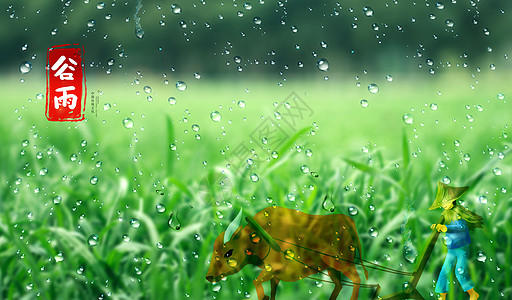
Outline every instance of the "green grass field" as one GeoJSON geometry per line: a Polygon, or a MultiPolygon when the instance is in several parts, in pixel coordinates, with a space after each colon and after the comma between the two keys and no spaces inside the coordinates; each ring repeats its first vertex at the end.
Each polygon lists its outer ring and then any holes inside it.
{"type": "MultiPolygon", "coordinates": [[[[147,75],[110,76],[95,74],[88,77],[88,90],[100,97],[96,115],[87,108],[87,121],[76,123],[49,123],[44,117],[45,100],[35,96],[45,92],[44,77],[30,73],[21,84],[17,76],[3,77],[0,86],[3,94],[0,130],[0,298],[11,299],[243,299],[258,299],[252,282],[260,269],[248,267],[227,279],[216,292],[205,279],[214,241],[241,209],[252,214],[272,204],[315,214],[331,214],[322,208],[324,196],[332,196],[336,214],[357,210],[353,216],[362,243],[364,258],[390,268],[411,272],[416,267],[402,255],[405,238],[400,229],[406,214],[412,214],[406,223],[412,244],[420,253],[441,211],[427,211],[435,195],[436,182],[443,179],[455,186],[474,184],[462,201],[471,210],[485,217],[486,227],[472,233],[470,272],[482,299],[511,299],[512,270],[509,258],[512,254],[510,138],[509,134],[512,88],[505,73],[484,72],[474,79],[470,73],[446,70],[442,75],[393,74],[393,81],[387,81],[384,75],[363,75],[357,80],[334,72],[326,82],[322,77],[292,78],[280,86],[273,80],[246,77],[193,79],[190,75],[173,78],[167,86],[162,77],[147,75]],[[185,79],[189,88],[178,92],[173,83],[185,79]],[[371,83],[379,84],[379,93],[371,94],[366,87],[371,83]],[[214,122],[209,114],[217,110],[223,117],[214,122]],[[123,127],[125,117],[133,120],[133,128],[123,127]],[[413,120],[411,125],[402,120],[406,112],[413,120]],[[168,97],[176,97],[176,105],[169,105],[168,97]],[[369,235],[370,227],[377,228],[378,235],[369,235]],[[361,99],[368,99],[368,108],[361,105],[361,99]],[[143,92],[144,85],[153,88],[150,93],[143,92]],[[170,228],[168,223],[171,213],[174,218],[170,228]],[[136,76],[140,84],[132,84],[136,76]]],[[[280,283],[277,299],[327,299],[333,289],[333,284],[305,279],[294,283],[280,283]]],[[[447,249],[439,241],[418,286],[424,298],[435,299],[434,285],[447,249]]],[[[370,270],[368,282],[381,284],[383,295],[401,290],[408,278],[370,270]]],[[[448,299],[467,299],[457,282],[453,287],[448,299]]],[[[347,299],[351,288],[342,289],[339,299],[347,299]]],[[[362,289],[360,299],[368,299],[372,291],[362,289]]]]}

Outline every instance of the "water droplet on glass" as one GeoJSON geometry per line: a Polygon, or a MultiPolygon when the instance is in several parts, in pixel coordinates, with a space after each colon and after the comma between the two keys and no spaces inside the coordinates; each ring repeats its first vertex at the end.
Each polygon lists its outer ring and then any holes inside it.
{"type": "Polygon", "coordinates": [[[451,28],[454,27],[454,21],[449,19],[448,18],[445,22],[446,26],[451,28]]]}
{"type": "Polygon", "coordinates": [[[256,25],[260,25],[262,23],[262,19],[259,17],[254,17],[253,19],[253,23],[256,25]]]}
{"type": "Polygon", "coordinates": [[[156,205],[156,210],[158,213],[162,213],[165,212],[166,208],[164,204],[162,203],[160,203],[156,205]]]}
{"type": "Polygon", "coordinates": [[[295,195],[292,193],[288,193],[287,196],[288,201],[293,201],[291,202],[295,201],[295,195]]]}
{"type": "Polygon", "coordinates": [[[413,123],[413,119],[412,115],[411,115],[407,113],[405,114],[404,114],[402,118],[404,123],[408,125],[414,124],[413,123]]]}
{"type": "Polygon", "coordinates": [[[128,129],[134,128],[133,127],[134,123],[132,119],[130,118],[125,118],[123,121],[123,126],[128,129]]]}
{"type": "Polygon", "coordinates": [[[176,84],[176,89],[180,91],[185,91],[187,88],[187,86],[185,82],[183,81],[177,81],[176,84]]]}
{"type": "Polygon", "coordinates": [[[327,60],[323,58],[322,58],[318,60],[316,64],[318,69],[322,71],[327,71],[329,69],[329,65],[327,60]]]}
{"type": "Polygon", "coordinates": [[[49,170],[45,167],[44,167],[40,169],[39,173],[42,177],[43,176],[47,175],[48,171],[49,170]]]}
{"type": "Polygon", "coordinates": [[[327,211],[330,212],[334,212],[335,210],[335,206],[332,200],[327,197],[329,196],[325,196],[322,204],[322,208],[327,211]]]}
{"type": "Polygon", "coordinates": [[[375,227],[371,227],[368,232],[371,237],[377,237],[379,233],[377,229],[375,227]]]}
{"type": "Polygon", "coordinates": [[[417,251],[414,247],[410,247],[413,245],[411,243],[411,246],[404,246],[403,251],[403,255],[407,262],[414,264],[418,255],[417,251]]]}
{"type": "Polygon", "coordinates": [[[358,210],[357,207],[353,206],[349,206],[351,207],[348,207],[348,213],[353,216],[357,215],[358,214],[358,210]]]}
{"type": "Polygon", "coordinates": [[[109,103],[105,103],[103,107],[105,111],[107,111],[111,109],[111,104],[109,103]]]}
{"type": "Polygon", "coordinates": [[[176,230],[180,230],[181,228],[181,224],[176,215],[172,213],[171,213],[169,218],[168,221],[168,226],[172,229],[176,230]]]}
{"type": "Polygon", "coordinates": [[[372,17],[374,14],[374,12],[372,8],[367,6],[363,8],[363,12],[365,16],[370,17],[372,17]]]}
{"type": "Polygon", "coordinates": [[[363,98],[360,102],[360,103],[363,108],[367,108],[369,104],[368,100],[364,99],[363,98]]]}
{"type": "Polygon", "coordinates": [[[494,172],[492,173],[496,176],[498,176],[502,175],[502,172],[500,168],[496,167],[495,167],[492,172],[494,172]]]}
{"type": "Polygon", "coordinates": [[[480,262],[485,262],[487,258],[486,253],[482,251],[479,251],[477,256],[477,260],[480,262]]]}
{"type": "Polygon", "coordinates": [[[88,27],[90,28],[95,26],[96,22],[94,19],[91,19],[87,21],[87,27],[88,27]]]}
{"type": "Polygon", "coordinates": [[[503,93],[499,93],[498,95],[497,93],[497,98],[500,100],[504,100],[505,99],[505,95],[503,93]]]}
{"type": "Polygon", "coordinates": [[[444,3],[440,2],[438,2],[435,4],[436,8],[441,10],[444,9],[445,5],[444,7],[444,3]]]}
{"type": "Polygon", "coordinates": [[[99,179],[97,178],[99,177],[93,176],[90,178],[90,182],[92,185],[96,185],[97,184],[99,179]]]}
{"type": "Polygon", "coordinates": [[[140,227],[141,223],[137,218],[132,218],[130,221],[130,225],[131,227],[136,229],[140,227]]]}
{"type": "Polygon", "coordinates": [[[256,182],[259,181],[259,176],[255,173],[254,173],[250,175],[250,178],[252,182],[256,182]]]}
{"type": "Polygon", "coordinates": [[[22,74],[25,74],[30,72],[32,68],[32,67],[31,63],[27,61],[23,61],[20,65],[19,69],[22,74]]]}
{"type": "Polygon", "coordinates": [[[287,249],[284,251],[284,255],[286,259],[293,260],[295,256],[295,252],[291,249],[287,249]]]}
{"type": "Polygon", "coordinates": [[[195,79],[200,79],[201,78],[201,74],[196,72],[197,73],[193,73],[195,74],[193,75],[195,79]]]}
{"type": "Polygon", "coordinates": [[[221,290],[221,286],[220,282],[213,282],[212,285],[212,291],[216,293],[217,293],[221,290]]]}
{"type": "Polygon", "coordinates": [[[237,103],[240,108],[244,108],[246,105],[245,101],[241,100],[239,101],[237,102],[239,103],[237,103]]]}
{"type": "Polygon", "coordinates": [[[301,171],[305,174],[306,174],[310,172],[309,167],[306,165],[302,165],[300,168],[301,171]]]}
{"type": "Polygon", "coordinates": [[[144,89],[144,92],[149,94],[149,92],[150,94],[152,90],[150,86],[144,86],[143,91],[144,89]]]}
{"type": "Polygon", "coordinates": [[[64,256],[62,252],[60,250],[57,255],[54,256],[55,261],[58,262],[62,262],[64,260],[64,256]]]}
{"type": "Polygon", "coordinates": [[[181,7],[177,4],[172,4],[171,7],[171,11],[175,14],[180,14],[181,12],[181,7]]]}
{"type": "Polygon", "coordinates": [[[220,113],[221,112],[215,111],[214,111],[210,113],[210,117],[212,121],[217,122],[219,122],[220,121],[222,117],[220,113]]]}
{"type": "Polygon", "coordinates": [[[487,204],[488,200],[486,196],[484,195],[483,195],[479,197],[479,202],[482,204],[487,204]]]}
{"type": "Polygon", "coordinates": [[[98,237],[96,234],[91,234],[88,239],[89,240],[87,240],[90,247],[96,246],[98,243],[99,238],[98,237]]]}
{"type": "Polygon", "coordinates": [[[169,97],[168,99],[168,103],[171,105],[175,105],[177,102],[176,98],[172,97],[169,97]]]}
{"type": "Polygon", "coordinates": [[[379,92],[379,88],[377,84],[373,83],[372,83],[368,85],[368,90],[370,93],[375,94],[379,92]]]}
{"type": "Polygon", "coordinates": [[[61,196],[58,195],[53,198],[53,203],[56,205],[60,204],[62,201],[62,200],[61,196]]]}

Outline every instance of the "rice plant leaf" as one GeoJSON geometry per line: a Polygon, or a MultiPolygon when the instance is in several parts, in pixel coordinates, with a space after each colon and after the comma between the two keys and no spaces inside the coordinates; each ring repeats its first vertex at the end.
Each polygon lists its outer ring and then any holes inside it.
{"type": "Polygon", "coordinates": [[[372,175],[377,176],[390,183],[399,189],[402,193],[406,194],[406,192],[404,189],[397,181],[390,177],[385,175],[381,172],[374,168],[364,164],[351,160],[352,159],[343,158],[343,160],[347,163],[352,165],[357,169],[365,173],[371,174],[372,175]]]}
{"type": "Polygon", "coordinates": [[[282,160],[282,153],[286,153],[287,151],[300,136],[307,132],[311,130],[311,127],[304,127],[297,132],[292,136],[277,150],[279,154],[278,158],[273,160],[269,163],[266,165],[266,169],[271,169],[278,161],[282,160]]]}

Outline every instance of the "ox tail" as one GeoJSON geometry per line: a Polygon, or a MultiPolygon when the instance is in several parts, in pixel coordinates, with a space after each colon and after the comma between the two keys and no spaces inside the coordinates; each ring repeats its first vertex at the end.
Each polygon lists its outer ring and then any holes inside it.
{"type": "Polygon", "coordinates": [[[358,250],[359,254],[360,263],[363,269],[365,274],[366,280],[368,280],[368,272],[365,267],[363,261],[362,256],[361,245],[357,231],[355,227],[355,224],[351,218],[350,220],[350,226],[347,228],[350,234],[355,245],[355,248],[358,250]]]}

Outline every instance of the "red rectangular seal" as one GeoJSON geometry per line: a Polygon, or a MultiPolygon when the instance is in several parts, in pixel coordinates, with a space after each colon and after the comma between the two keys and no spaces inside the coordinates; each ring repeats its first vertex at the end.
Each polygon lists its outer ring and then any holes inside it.
{"type": "Polygon", "coordinates": [[[79,121],[84,120],[84,116],[86,96],[86,81],[82,58],[83,48],[78,44],[57,45],[48,48],[47,55],[46,78],[47,78],[46,101],[46,106],[45,115],[49,121],[79,121]]]}

